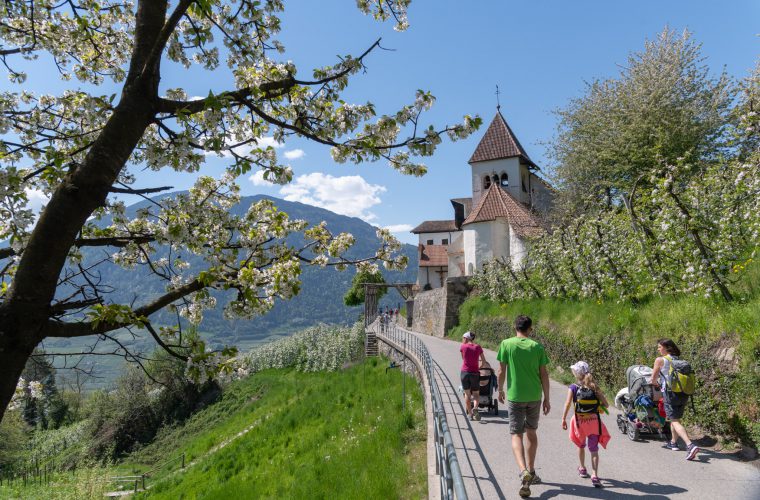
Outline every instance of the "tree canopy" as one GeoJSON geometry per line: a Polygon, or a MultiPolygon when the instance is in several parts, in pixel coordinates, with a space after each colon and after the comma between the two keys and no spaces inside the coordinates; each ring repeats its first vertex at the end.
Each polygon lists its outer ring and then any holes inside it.
{"type": "MultiPolygon", "coordinates": [[[[373,283],[384,284],[385,280],[379,269],[375,266],[370,264],[358,267],[356,273],[352,279],[351,286],[344,296],[344,304],[348,306],[355,306],[363,304],[365,300],[365,294],[364,283],[373,283]]],[[[377,293],[378,300],[387,293],[388,289],[385,287],[379,287],[377,293]]]]}
{"type": "Polygon", "coordinates": [[[583,94],[558,111],[558,132],[549,149],[556,164],[554,181],[562,188],[564,205],[577,206],[595,198],[608,204],[617,195],[627,196],[636,181],[661,163],[672,163],[685,159],[695,162],[715,160],[726,147],[733,86],[725,72],[713,78],[701,54],[701,47],[687,30],[680,34],[666,27],[654,40],[647,41],[643,51],[630,54],[618,77],[591,81],[583,94]]]}
{"type": "MultiPolygon", "coordinates": [[[[139,363],[141,358],[125,353],[113,331],[126,328],[134,335],[150,335],[166,352],[187,362],[187,373],[202,377],[224,370],[232,350],[208,351],[201,341],[190,345],[179,325],[154,327],[150,318],[165,307],[198,324],[205,309],[218,306],[209,289],[231,290],[231,299],[222,305],[229,318],[250,318],[269,309],[276,298],[286,299],[298,293],[300,265],[345,267],[360,262],[377,261],[392,269],[406,264],[395,252],[400,246],[388,231],[378,230],[383,243],[374,255],[352,260],[343,256],[354,240],[351,234],[333,234],[323,223],[310,227],[303,221],[291,219],[267,200],[254,204],[246,214],[236,217],[228,211],[239,199],[238,177],[258,168],[269,181],[287,184],[293,175],[264,138],[280,142],[296,136],[330,147],[335,162],[384,161],[403,174],[422,175],[427,170],[419,158],[432,155],[443,138],[464,139],[480,125],[480,118],[465,116],[461,123],[437,127],[424,124],[421,116],[436,100],[429,92],[419,90],[409,104],[394,113],[378,114],[373,103],[350,104],[342,97],[353,75],[366,70],[366,59],[381,46],[379,40],[306,74],[280,57],[285,47],[276,39],[285,3],[281,0],[75,0],[71,1],[25,0],[0,3],[0,59],[14,87],[0,95],[0,239],[10,243],[0,251],[0,417],[10,400],[25,361],[42,339],[53,337],[90,337],[115,343],[115,351],[139,363]],[[123,193],[147,197],[168,188],[142,184],[142,169],[169,169],[195,175],[202,173],[208,154],[231,158],[225,174],[217,179],[201,174],[187,195],[150,199],[150,205],[131,218],[115,196],[123,193]],[[114,264],[126,267],[145,266],[166,286],[161,296],[137,296],[130,304],[109,301],[110,284],[102,281],[97,267],[114,264]],[[170,74],[161,70],[167,66],[229,72],[235,84],[230,88],[192,99],[182,87],[181,71],[170,74]],[[25,90],[24,59],[56,69],[62,82],[79,82],[56,94],[25,90]],[[50,198],[37,221],[28,203],[33,192],[50,198]],[[207,267],[201,273],[189,273],[186,255],[202,255],[207,267]],[[286,236],[301,231],[307,243],[298,248],[285,243],[286,236]],[[83,248],[103,248],[96,261],[84,259],[83,248]],[[121,87],[116,94],[97,92],[107,81],[121,87]],[[169,257],[154,258],[158,248],[169,248],[169,257]]],[[[360,0],[359,11],[406,30],[408,0],[360,0]]]]}

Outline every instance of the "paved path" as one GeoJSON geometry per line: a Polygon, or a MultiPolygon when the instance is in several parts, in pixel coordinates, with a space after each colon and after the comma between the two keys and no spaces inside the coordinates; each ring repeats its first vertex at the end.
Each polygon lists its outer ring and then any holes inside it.
{"type": "MultiPolygon", "coordinates": [[[[561,416],[567,388],[552,380],[551,397],[552,409],[548,416],[542,415],[538,431],[539,441],[536,469],[544,484],[531,486],[532,498],[669,499],[705,499],[760,500],[760,471],[752,465],[735,460],[729,455],[705,450],[694,463],[685,461],[685,452],[674,452],[663,448],[660,441],[634,442],[618,431],[615,421],[616,411],[612,409],[604,421],[613,437],[606,450],[600,450],[600,476],[605,488],[595,489],[588,480],[577,476],[577,448],[568,440],[566,432],[561,429],[561,416]]],[[[469,497],[475,499],[518,498],[517,468],[509,445],[508,422],[503,408],[498,416],[483,412],[481,422],[473,422],[464,417],[464,405],[458,392],[461,361],[457,343],[420,334],[437,364],[436,375],[447,412],[447,416],[469,497]]],[[[486,359],[497,368],[496,352],[486,350],[486,359]]],[[[587,455],[587,468],[591,464],[587,455]]]]}

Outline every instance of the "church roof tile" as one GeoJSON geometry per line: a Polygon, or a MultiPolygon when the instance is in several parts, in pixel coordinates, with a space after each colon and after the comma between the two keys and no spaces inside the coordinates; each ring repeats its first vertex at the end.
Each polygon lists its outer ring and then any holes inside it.
{"type": "Polygon", "coordinates": [[[419,244],[419,267],[448,267],[448,260],[447,245],[425,245],[419,244]]]}
{"type": "Polygon", "coordinates": [[[471,163],[515,157],[519,157],[523,159],[531,166],[537,169],[537,165],[531,160],[505,120],[499,111],[497,112],[483,137],[468,162],[471,163]]]}
{"type": "Polygon", "coordinates": [[[432,221],[425,221],[418,225],[418,226],[410,231],[415,234],[424,233],[451,232],[459,230],[456,225],[454,220],[436,220],[432,221]]]}
{"type": "Polygon", "coordinates": [[[519,236],[526,237],[538,236],[544,232],[539,220],[526,206],[519,202],[510,194],[496,184],[492,184],[482,197],[464,222],[463,226],[471,223],[492,221],[499,217],[504,217],[519,236]]]}

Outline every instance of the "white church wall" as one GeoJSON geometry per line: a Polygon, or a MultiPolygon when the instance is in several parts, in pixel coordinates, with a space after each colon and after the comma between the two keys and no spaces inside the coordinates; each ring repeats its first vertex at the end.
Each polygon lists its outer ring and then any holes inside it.
{"type": "Polygon", "coordinates": [[[447,277],[446,267],[419,267],[418,270],[417,285],[419,285],[421,289],[427,289],[426,286],[429,285],[430,289],[440,288],[442,284],[441,274],[443,274],[443,282],[444,284],[447,277]]]}
{"type": "Polygon", "coordinates": [[[544,181],[543,181],[534,174],[531,173],[531,188],[533,192],[532,203],[534,209],[542,213],[546,213],[551,209],[553,194],[544,181]]]}
{"type": "Polygon", "coordinates": [[[477,268],[477,264],[475,259],[477,243],[477,234],[472,224],[468,224],[463,232],[464,261],[465,261],[465,276],[471,276],[477,268]]]}
{"type": "Polygon", "coordinates": [[[502,172],[508,175],[509,186],[506,190],[516,198],[521,201],[520,172],[519,158],[515,157],[511,158],[471,163],[473,208],[481,197],[485,193],[484,184],[484,179],[486,175],[492,176],[495,174],[500,177],[502,172]]]}
{"type": "Polygon", "coordinates": [[[452,234],[453,239],[448,248],[448,276],[453,278],[463,276],[466,271],[466,267],[464,256],[464,232],[460,231],[452,234]],[[460,268],[460,264],[465,264],[464,266],[465,272],[460,268]]]}
{"type": "Polygon", "coordinates": [[[514,268],[520,268],[522,265],[526,256],[528,247],[526,241],[518,235],[510,228],[509,234],[510,250],[510,254],[514,268]]]}
{"type": "Polygon", "coordinates": [[[445,244],[450,244],[454,235],[459,232],[438,232],[434,233],[419,233],[419,244],[427,245],[429,240],[433,240],[432,244],[437,245],[444,244],[443,241],[444,240],[448,241],[445,244]]]}
{"type": "Polygon", "coordinates": [[[491,246],[488,258],[484,256],[483,261],[488,260],[496,260],[509,257],[510,253],[510,237],[509,239],[510,229],[506,219],[500,218],[489,223],[491,230],[491,246]]]}

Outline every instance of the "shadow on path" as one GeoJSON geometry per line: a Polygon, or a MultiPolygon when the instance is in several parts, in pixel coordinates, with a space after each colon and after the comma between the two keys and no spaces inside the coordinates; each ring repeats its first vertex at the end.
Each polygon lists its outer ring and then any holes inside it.
{"type": "Polygon", "coordinates": [[[685,488],[655,483],[646,483],[602,478],[603,488],[596,488],[590,485],[543,482],[542,484],[553,488],[540,494],[535,498],[546,499],[567,495],[574,495],[585,498],[606,499],[638,499],[642,498],[653,499],[668,499],[671,495],[688,492],[685,488]],[[627,494],[619,490],[630,489],[634,490],[639,494],[627,494]]]}
{"type": "MultiPolygon", "coordinates": [[[[491,483],[500,498],[506,498],[486,458],[483,453],[475,433],[473,432],[471,421],[465,417],[465,410],[462,399],[456,390],[448,377],[436,361],[435,366],[436,372],[441,383],[442,398],[448,398],[448,401],[444,401],[444,405],[448,404],[451,408],[453,412],[447,412],[447,417],[450,415],[456,418],[456,429],[459,434],[459,438],[462,444],[463,457],[459,459],[461,464],[464,458],[469,466],[478,489],[480,499],[484,497],[484,493],[479,483],[485,481],[491,483]],[[477,452],[488,476],[484,478],[476,476],[475,469],[470,456],[470,451],[477,452]],[[470,437],[475,445],[472,449],[465,448],[466,437],[463,432],[469,432],[469,439],[470,437]],[[465,418],[466,427],[463,427],[460,423],[460,418],[465,418]]],[[[451,420],[449,420],[449,425],[450,431],[454,432],[451,420]]]]}

